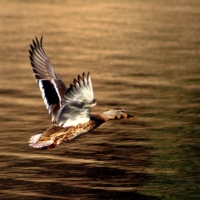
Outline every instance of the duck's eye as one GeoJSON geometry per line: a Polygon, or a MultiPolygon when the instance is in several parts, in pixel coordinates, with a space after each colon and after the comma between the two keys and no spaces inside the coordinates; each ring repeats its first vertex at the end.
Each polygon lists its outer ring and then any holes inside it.
{"type": "Polygon", "coordinates": [[[90,104],[92,105],[90,106],[95,106],[97,102],[96,99],[93,99],[90,104]]]}
{"type": "Polygon", "coordinates": [[[92,103],[94,104],[97,103],[96,99],[93,99],[92,103]]]}

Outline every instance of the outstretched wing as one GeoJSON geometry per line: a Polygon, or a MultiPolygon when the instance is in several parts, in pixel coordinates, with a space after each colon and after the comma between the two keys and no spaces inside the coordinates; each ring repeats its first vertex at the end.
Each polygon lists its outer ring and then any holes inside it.
{"type": "Polygon", "coordinates": [[[84,123],[90,120],[90,113],[92,106],[96,106],[96,101],[94,97],[90,74],[88,71],[87,77],[83,72],[82,77],[78,75],[78,80],[74,79],[74,83],[73,85],[71,84],[66,93],[63,99],[63,104],[57,116],[57,120],[56,120],[59,125],[65,127],[78,125],[79,124],[84,123]]]}
{"type": "Polygon", "coordinates": [[[48,109],[50,115],[52,115],[52,121],[55,121],[58,111],[61,107],[63,98],[67,90],[67,88],[59,76],[54,70],[50,62],[43,49],[42,45],[42,41],[43,37],[42,36],[39,42],[36,36],[35,42],[33,39],[33,44],[30,45],[31,49],[30,51],[29,49],[30,57],[29,55],[31,66],[32,64],[32,69],[34,73],[34,75],[42,93],[42,96],[47,109],[48,109]]]}

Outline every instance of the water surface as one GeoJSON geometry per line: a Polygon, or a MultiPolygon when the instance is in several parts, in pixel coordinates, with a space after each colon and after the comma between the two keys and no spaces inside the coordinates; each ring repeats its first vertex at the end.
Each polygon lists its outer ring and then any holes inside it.
{"type": "Polygon", "coordinates": [[[196,0],[189,1],[183,0],[173,2],[165,1],[119,1],[115,0],[107,1],[58,1],[54,2],[38,1],[33,2],[20,0],[11,1],[4,0],[0,1],[0,30],[1,34],[0,63],[0,111],[1,129],[0,140],[0,199],[135,199],[199,199],[200,179],[199,169],[200,165],[199,157],[200,107],[200,35],[200,3],[196,0]],[[108,122],[94,131],[75,140],[48,151],[38,151],[29,147],[27,142],[32,135],[42,132],[50,125],[50,119],[43,103],[39,89],[32,74],[29,62],[28,53],[29,45],[34,37],[44,35],[44,48],[53,66],[68,86],[79,73],[90,71],[97,103],[92,112],[99,113],[117,107],[122,107],[129,113],[139,117],[136,121],[125,120],[108,122]]]}

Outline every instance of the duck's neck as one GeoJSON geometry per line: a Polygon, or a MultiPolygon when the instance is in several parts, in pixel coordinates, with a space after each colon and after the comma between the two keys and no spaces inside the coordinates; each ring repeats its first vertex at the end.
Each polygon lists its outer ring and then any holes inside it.
{"type": "Polygon", "coordinates": [[[102,124],[103,123],[107,121],[108,120],[104,120],[106,119],[100,114],[95,114],[91,115],[91,120],[97,121],[98,122],[102,124]]]}

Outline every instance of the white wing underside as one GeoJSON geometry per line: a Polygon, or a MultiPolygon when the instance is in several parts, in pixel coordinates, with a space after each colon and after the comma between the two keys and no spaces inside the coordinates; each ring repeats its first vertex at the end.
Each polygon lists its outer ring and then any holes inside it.
{"type": "Polygon", "coordinates": [[[70,126],[74,126],[88,122],[90,119],[90,113],[92,106],[96,105],[96,101],[94,98],[93,90],[90,75],[90,73],[87,74],[87,76],[83,73],[82,77],[78,75],[78,80],[74,80],[74,85],[70,85],[63,99],[63,105],[60,110],[57,116],[57,120],[56,120],[60,126],[66,127],[70,126]]]}

